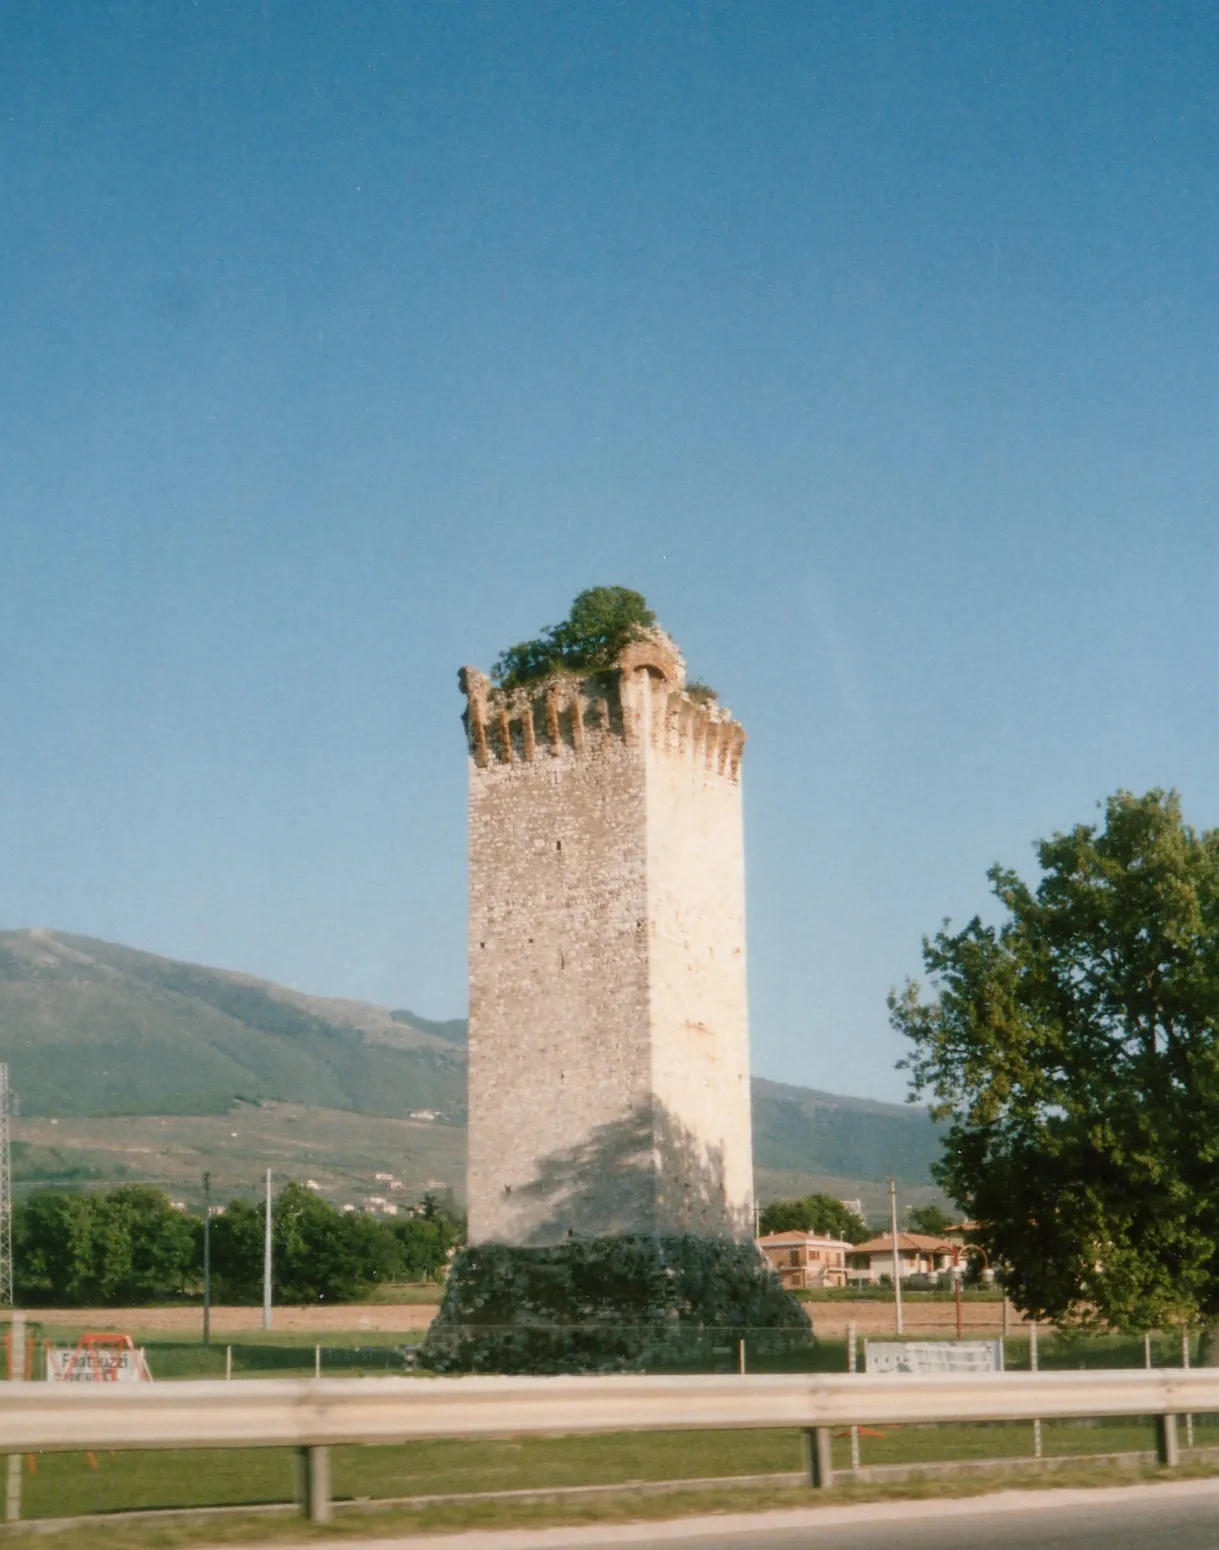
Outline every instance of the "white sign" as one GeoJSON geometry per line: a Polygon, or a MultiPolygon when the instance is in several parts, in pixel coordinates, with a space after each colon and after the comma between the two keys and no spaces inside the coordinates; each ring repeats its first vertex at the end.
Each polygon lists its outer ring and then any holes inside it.
{"type": "Polygon", "coordinates": [[[1004,1371],[1002,1340],[989,1341],[916,1341],[892,1342],[865,1341],[865,1369],[868,1374],[886,1374],[899,1373],[923,1376],[939,1374],[979,1373],[995,1373],[1004,1371]]]}
{"type": "Polygon", "coordinates": [[[90,1360],[82,1354],[79,1348],[65,1347],[54,1347],[47,1345],[45,1349],[46,1361],[46,1379],[50,1382],[77,1381],[151,1382],[151,1375],[144,1350],[132,1348],[106,1351],[101,1359],[90,1360]]]}

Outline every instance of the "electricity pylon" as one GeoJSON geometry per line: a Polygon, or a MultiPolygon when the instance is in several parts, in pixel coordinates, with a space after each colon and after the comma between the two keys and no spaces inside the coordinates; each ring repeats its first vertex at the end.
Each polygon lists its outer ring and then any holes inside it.
{"type": "Polygon", "coordinates": [[[14,1284],[12,1242],[12,1200],[10,1142],[10,1094],[7,1063],[0,1063],[0,1307],[12,1307],[14,1303],[14,1284]]]}

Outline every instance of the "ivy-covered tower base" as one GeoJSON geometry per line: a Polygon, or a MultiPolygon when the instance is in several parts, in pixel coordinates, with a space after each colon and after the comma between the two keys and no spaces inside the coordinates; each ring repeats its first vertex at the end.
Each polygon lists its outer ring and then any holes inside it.
{"type": "Polygon", "coordinates": [[[806,1348],[812,1343],[811,1324],[800,1302],[782,1287],[752,1244],[690,1235],[668,1238],[622,1235],[531,1249],[489,1244],[468,1248],[453,1264],[441,1310],[430,1328],[421,1354],[424,1364],[438,1372],[558,1374],[710,1364],[726,1347],[734,1353],[742,1338],[752,1356],[773,1355],[806,1348]]]}

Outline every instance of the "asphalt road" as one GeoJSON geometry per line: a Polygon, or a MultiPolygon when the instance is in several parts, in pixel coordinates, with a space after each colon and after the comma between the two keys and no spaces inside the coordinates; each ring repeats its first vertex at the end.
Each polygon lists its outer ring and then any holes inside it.
{"type": "Polygon", "coordinates": [[[828,1507],[753,1516],[714,1516],[664,1523],[582,1528],[484,1532],[343,1541],[344,1550],[612,1550],[628,1546],[699,1550],[876,1550],[891,1545],[896,1550],[1098,1550],[1219,1550],[1219,1479],[1154,1485],[1078,1490],[1013,1492],[968,1500],[888,1502],[855,1507],[828,1507]]]}
{"type": "Polygon", "coordinates": [[[755,1533],[719,1535],[713,1528],[697,1539],[678,1542],[702,1550],[846,1550],[876,1550],[887,1542],[908,1550],[943,1550],[948,1547],[976,1550],[1142,1550],[1215,1550],[1219,1545],[1219,1499],[1213,1496],[1169,1506],[1151,1499],[1136,1503],[1080,1504],[1061,1511],[1039,1508],[997,1515],[984,1509],[968,1516],[952,1518],[934,1516],[919,1522],[862,1522],[855,1526],[779,1528],[773,1525],[755,1533]]]}

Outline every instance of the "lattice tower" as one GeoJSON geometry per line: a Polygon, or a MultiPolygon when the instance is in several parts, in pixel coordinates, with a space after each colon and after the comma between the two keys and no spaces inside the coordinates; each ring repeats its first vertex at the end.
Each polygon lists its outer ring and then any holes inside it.
{"type": "Polygon", "coordinates": [[[10,1094],[7,1063],[0,1063],[0,1306],[10,1307],[14,1306],[14,1286],[12,1240],[12,1197],[10,1143],[10,1094]]]}

